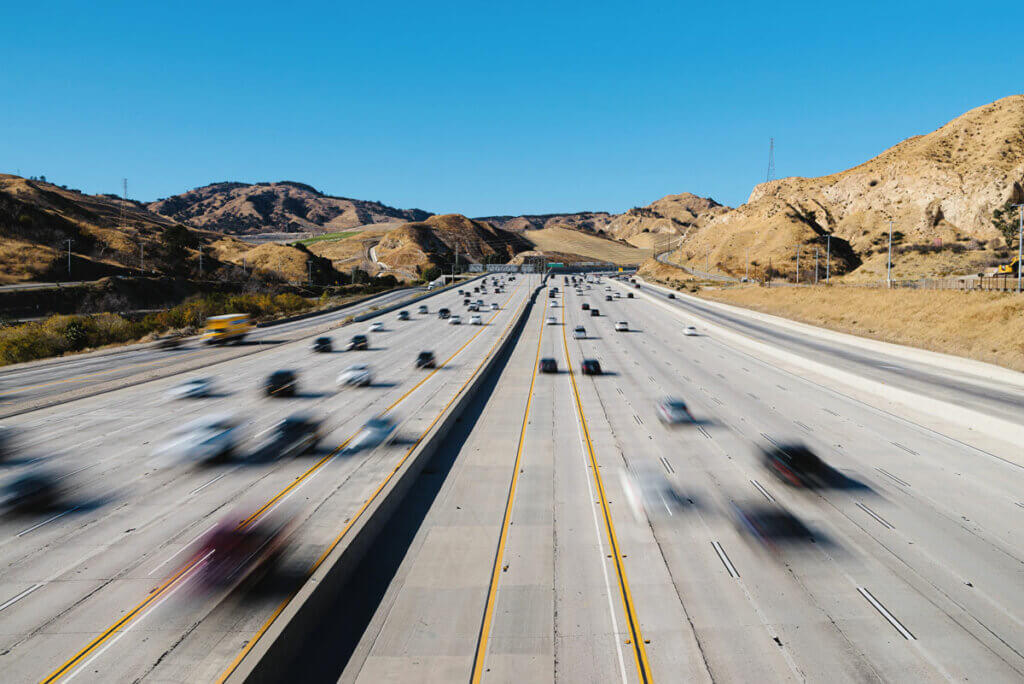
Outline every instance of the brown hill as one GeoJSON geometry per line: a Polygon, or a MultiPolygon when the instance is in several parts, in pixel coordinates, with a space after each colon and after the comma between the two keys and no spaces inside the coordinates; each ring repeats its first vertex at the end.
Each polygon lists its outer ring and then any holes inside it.
{"type": "Polygon", "coordinates": [[[370,224],[392,221],[422,221],[431,214],[417,209],[397,209],[380,203],[332,196],[321,193],[311,186],[295,182],[282,182],[249,184],[228,182],[212,184],[148,204],[151,210],[193,227],[233,234],[288,233],[308,232],[317,233],[340,231],[370,224]]]}
{"type": "Polygon", "coordinates": [[[606,212],[578,212],[574,213],[535,215],[481,217],[474,220],[490,223],[496,227],[511,231],[538,230],[548,228],[564,228],[596,233],[602,231],[606,232],[613,216],[606,212]]]}
{"type": "Polygon", "coordinates": [[[729,211],[726,207],[709,198],[700,197],[690,193],[683,193],[664,197],[643,207],[635,207],[622,214],[616,215],[609,224],[611,234],[620,239],[625,239],[638,245],[647,243],[651,246],[653,241],[639,237],[645,234],[663,235],[668,238],[685,235],[690,230],[705,225],[708,221],[729,211]]]}
{"type": "MultiPolygon", "coordinates": [[[[823,254],[826,235],[832,234],[833,271],[852,270],[865,261],[864,277],[884,277],[884,260],[876,255],[886,249],[889,218],[893,219],[897,250],[913,249],[928,258],[895,260],[894,278],[963,267],[976,270],[1004,254],[1005,242],[991,222],[992,211],[1008,202],[1024,202],[1024,96],[1018,95],[969,111],[934,132],[905,140],[865,163],[842,172],[818,178],[785,178],[755,186],[748,202],[735,210],[717,215],[689,235],[676,257],[703,269],[706,253],[711,263],[734,273],[742,272],[749,247],[751,260],[789,274],[795,270],[795,246],[800,243],[803,256],[810,256],[816,246],[823,254]],[[966,249],[977,253],[974,260],[950,259],[949,252],[966,249]]],[[[811,262],[804,258],[802,269],[811,262]]]]}

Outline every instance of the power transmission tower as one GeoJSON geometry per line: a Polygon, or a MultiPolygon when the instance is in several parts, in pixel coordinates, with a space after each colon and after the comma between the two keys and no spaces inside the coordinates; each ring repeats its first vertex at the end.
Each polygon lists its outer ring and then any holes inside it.
{"type": "Polygon", "coordinates": [[[774,144],[774,138],[770,137],[770,146],[767,172],[766,177],[766,182],[773,180],[775,176],[774,144]]]}

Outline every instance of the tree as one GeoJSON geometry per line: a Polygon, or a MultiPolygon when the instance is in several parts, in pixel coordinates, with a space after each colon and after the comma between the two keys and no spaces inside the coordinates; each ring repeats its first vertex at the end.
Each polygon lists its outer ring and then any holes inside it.
{"type": "Polygon", "coordinates": [[[430,266],[423,270],[422,275],[422,279],[426,282],[430,282],[439,278],[442,274],[441,269],[436,266],[430,266]]]}
{"type": "Polygon", "coordinates": [[[1018,215],[1019,209],[1013,206],[1012,201],[1008,201],[1005,205],[994,210],[992,217],[992,224],[1003,236],[1008,246],[1012,246],[1017,239],[1019,234],[1019,219],[1018,215]]]}
{"type": "Polygon", "coordinates": [[[356,268],[351,271],[351,282],[355,284],[365,284],[370,281],[370,277],[367,271],[357,268],[356,268]]]}

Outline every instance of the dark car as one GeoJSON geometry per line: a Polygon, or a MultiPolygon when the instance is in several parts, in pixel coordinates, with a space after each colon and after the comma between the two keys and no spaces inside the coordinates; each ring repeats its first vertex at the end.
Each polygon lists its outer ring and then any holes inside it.
{"type": "Polygon", "coordinates": [[[61,497],[61,491],[56,477],[48,472],[40,470],[33,470],[17,476],[7,483],[0,494],[0,503],[5,508],[12,511],[42,511],[54,508],[58,503],[61,497]]]}
{"type": "Polygon", "coordinates": [[[367,336],[362,334],[358,334],[353,336],[347,348],[349,351],[358,350],[366,350],[369,348],[369,344],[367,336]]]}
{"type": "Polygon", "coordinates": [[[315,448],[318,444],[321,437],[319,421],[309,416],[302,414],[293,414],[280,421],[264,435],[264,438],[253,453],[253,459],[259,461],[267,461],[298,456],[315,448]]]}
{"type": "Polygon", "coordinates": [[[238,525],[239,518],[245,519],[245,513],[228,515],[198,542],[194,556],[187,560],[189,566],[198,568],[192,576],[196,586],[205,591],[222,591],[226,588],[232,588],[251,578],[257,578],[269,571],[285,552],[295,528],[287,517],[269,514],[251,517],[255,520],[249,525],[238,525]]]}
{"type": "Polygon", "coordinates": [[[294,397],[297,389],[297,375],[295,371],[289,370],[277,370],[270,374],[267,378],[264,384],[264,389],[267,396],[281,397],[283,396],[294,397]]]}
{"type": "Polygon", "coordinates": [[[610,294],[609,294],[605,296],[605,301],[611,301],[613,300],[613,296],[610,294]]]}
{"type": "Polygon", "coordinates": [[[733,503],[733,510],[737,527],[770,550],[776,552],[780,551],[783,546],[797,546],[815,542],[815,535],[801,520],[779,505],[753,505],[741,506],[733,503]]]}
{"type": "Polygon", "coordinates": [[[581,365],[581,370],[583,375],[602,375],[602,370],[600,364],[596,359],[584,359],[581,365]]]}
{"type": "Polygon", "coordinates": [[[581,310],[586,311],[590,309],[590,307],[589,303],[583,303],[581,306],[581,310]]]}
{"type": "Polygon", "coordinates": [[[438,310],[438,317],[441,319],[447,319],[451,316],[449,308],[442,308],[438,310]]]}
{"type": "Polygon", "coordinates": [[[312,351],[323,353],[330,352],[333,350],[332,339],[329,337],[317,337],[312,344],[312,351]]]}
{"type": "Polygon", "coordinates": [[[410,320],[410,313],[406,310],[401,310],[398,315],[398,320],[402,321],[406,321],[410,320]]]}
{"type": "Polygon", "coordinates": [[[631,298],[630,299],[634,298],[634,293],[630,292],[627,293],[627,298],[631,298]]]}
{"type": "Polygon", "coordinates": [[[667,295],[668,299],[674,299],[676,298],[674,293],[670,293],[667,295]]]}
{"type": "Polygon", "coordinates": [[[463,305],[466,306],[468,306],[471,302],[472,301],[468,298],[465,298],[463,301],[463,305]]]}
{"type": "Polygon", "coordinates": [[[592,317],[596,317],[600,316],[600,312],[598,308],[594,308],[590,309],[590,314],[592,317]]]}
{"type": "Polygon", "coordinates": [[[793,444],[774,444],[760,447],[762,459],[766,467],[775,475],[788,484],[799,487],[815,487],[823,485],[829,469],[819,457],[803,444],[795,443],[793,444]]]}
{"type": "Polygon", "coordinates": [[[436,367],[436,361],[434,353],[431,351],[423,351],[418,354],[415,364],[417,368],[422,368],[420,369],[429,368],[431,369],[436,367]]]}
{"type": "Polygon", "coordinates": [[[553,358],[541,358],[539,365],[539,370],[543,373],[558,373],[557,361],[553,358]]]}

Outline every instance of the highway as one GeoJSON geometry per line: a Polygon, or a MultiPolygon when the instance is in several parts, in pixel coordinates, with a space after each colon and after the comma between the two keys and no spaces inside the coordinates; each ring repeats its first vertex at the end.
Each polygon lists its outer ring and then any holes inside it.
{"type": "MultiPolygon", "coordinates": [[[[66,489],[61,508],[36,514],[6,515],[0,520],[0,635],[5,681],[126,681],[144,678],[169,681],[214,681],[318,560],[410,446],[464,384],[520,312],[530,289],[529,278],[522,278],[503,294],[480,295],[501,308],[484,314],[485,326],[452,326],[435,315],[439,306],[463,308],[455,291],[424,299],[431,313],[398,322],[396,312],[382,315],[386,330],[370,333],[369,351],[314,354],[309,347],[312,332],[324,321],[304,321],[295,337],[258,353],[222,361],[216,365],[25,413],[4,422],[22,433],[22,455],[4,464],[4,477],[38,461],[61,477],[66,489]],[[221,520],[274,515],[288,510],[298,524],[297,540],[268,585],[256,593],[204,594],[190,581],[189,556],[195,541],[221,520]],[[272,423],[297,411],[323,418],[327,433],[317,453],[268,463],[247,463],[243,458],[218,467],[176,463],[159,449],[171,432],[195,417],[221,413],[237,416],[247,437],[244,453],[272,423]],[[374,450],[351,454],[340,450],[367,419],[384,412],[398,421],[397,438],[374,450]],[[259,388],[263,378],[278,367],[299,372],[299,394],[294,398],[265,398],[259,388]],[[372,387],[335,391],[334,376],[351,363],[369,363],[377,373],[372,387]],[[206,399],[170,400],[166,392],[183,380],[201,376],[214,377],[214,395],[206,399]],[[440,368],[433,371],[412,368],[417,352],[434,350],[440,368]]],[[[370,321],[345,327],[333,335],[338,347],[352,334],[368,330],[370,321]]]]}
{"type": "Polygon", "coordinates": [[[709,335],[683,336],[684,320],[643,298],[605,301],[604,286],[577,296],[570,287],[559,308],[535,309],[519,345],[468,435],[451,442],[453,468],[340,679],[346,682],[405,681],[966,681],[1009,682],[1024,678],[1024,608],[1022,467],[793,375],[709,335]],[[754,444],[804,442],[836,470],[828,486],[810,490],[793,487],[772,475],[755,456],[754,444]],[[804,528],[766,545],[745,531],[736,510],[756,513],[788,511],[804,528]],[[669,394],[686,400],[695,423],[670,427],[658,422],[655,401],[669,394]],[[597,358],[606,373],[600,376],[579,376],[582,358],[597,358]],[[562,372],[533,376],[538,359],[555,357],[562,372]],[[580,309],[583,300],[602,310],[596,319],[580,309]],[[573,339],[572,327],[586,325],[586,339],[573,339]],[[615,332],[617,320],[629,321],[631,332],[615,332]],[[631,506],[630,490],[645,493],[631,506]],[[542,323],[552,313],[559,324],[542,323]]]}

